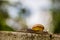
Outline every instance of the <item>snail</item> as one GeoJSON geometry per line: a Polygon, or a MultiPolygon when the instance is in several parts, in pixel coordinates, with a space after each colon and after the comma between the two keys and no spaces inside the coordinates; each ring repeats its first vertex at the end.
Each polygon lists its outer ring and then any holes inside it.
{"type": "Polygon", "coordinates": [[[32,30],[36,32],[43,32],[44,28],[45,27],[41,24],[35,24],[37,25],[33,25],[32,30]]]}

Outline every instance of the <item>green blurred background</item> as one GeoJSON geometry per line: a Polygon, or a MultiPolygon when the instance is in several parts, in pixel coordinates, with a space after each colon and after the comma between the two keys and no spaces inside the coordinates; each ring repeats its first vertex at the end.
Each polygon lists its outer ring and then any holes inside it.
{"type": "MultiPolygon", "coordinates": [[[[60,1],[58,0],[52,0],[52,4],[53,2],[52,6],[53,4],[52,8],[51,12],[52,10],[52,14],[53,22],[52,20],[54,28],[54,33],[60,33],[60,7],[59,3],[60,1]]],[[[9,4],[10,5],[8,1],[0,1],[0,31],[3,31],[1,30],[6,31],[16,31],[10,27],[6,24],[6,18],[7,20],[10,16],[9,17],[8,12],[3,10],[2,7],[3,5],[9,4]]],[[[3,7],[3,8],[4,8],[5,7],[3,7]]],[[[23,10],[23,12],[24,12],[24,11],[23,10]]]]}
{"type": "Polygon", "coordinates": [[[15,31],[13,29],[9,27],[6,23],[6,19],[10,17],[9,16],[7,12],[8,11],[3,11],[3,9],[1,8],[4,4],[5,6],[5,3],[9,3],[5,1],[0,1],[0,31],[15,31]]]}

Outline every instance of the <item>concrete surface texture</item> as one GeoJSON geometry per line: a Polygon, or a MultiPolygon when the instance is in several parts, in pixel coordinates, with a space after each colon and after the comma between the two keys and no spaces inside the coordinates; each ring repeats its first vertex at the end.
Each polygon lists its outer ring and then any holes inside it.
{"type": "Polygon", "coordinates": [[[23,32],[13,32],[9,31],[11,32],[7,31],[0,31],[0,40],[60,40],[60,36],[56,34],[50,34],[46,33],[48,34],[42,33],[38,33],[40,34],[35,33],[31,33],[23,32]]]}

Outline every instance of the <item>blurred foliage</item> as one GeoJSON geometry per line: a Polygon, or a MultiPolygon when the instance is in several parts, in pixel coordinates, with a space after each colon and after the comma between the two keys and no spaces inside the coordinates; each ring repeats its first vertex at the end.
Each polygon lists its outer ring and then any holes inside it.
{"type": "Polygon", "coordinates": [[[7,21],[5,20],[9,17],[7,13],[0,11],[0,30],[3,30],[6,31],[4,30],[11,31],[9,30],[13,31],[13,29],[8,26],[5,21],[7,21]]]}
{"type": "Polygon", "coordinates": [[[59,3],[60,5],[60,0],[52,0],[53,4],[53,8],[52,13],[53,21],[54,29],[54,33],[60,33],[60,8],[59,3]]]}
{"type": "MultiPolygon", "coordinates": [[[[6,10],[6,12],[5,11],[3,11],[1,7],[4,5],[8,4],[9,2],[8,1],[0,1],[0,30],[4,30],[4,31],[15,31],[7,25],[6,22],[5,22],[7,18],[9,18],[9,16],[6,10]]],[[[54,6],[55,5],[55,2],[60,2],[60,0],[52,0],[53,3],[52,16],[53,17],[54,33],[60,33],[60,9],[58,8],[58,6],[56,6],[56,8],[54,6]],[[58,9],[57,8],[58,8],[58,9]]],[[[22,24],[22,26],[26,27],[27,28],[27,25],[25,25],[26,23],[25,20],[23,19],[23,17],[21,17],[22,16],[22,13],[24,14],[26,11],[25,9],[22,9],[22,12],[21,11],[19,15],[20,17],[16,21],[18,21],[18,22],[21,21],[22,24]],[[18,21],[18,20],[20,20],[18,21]],[[19,19],[20,18],[20,19],[19,19]]],[[[4,8],[4,7],[3,7],[4,8]]]]}
{"type": "MultiPolygon", "coordinates": [[[[1,30],[4,31],[2,30],[7,31],[13,31],[13,29],[9,27],[6,23],[6,19],[10,17],[9,16],[7,12],[3,11],[1,7],[2,7],[2,5],[6,5],[4,3],[8,2],[6,1],[0,1],[0,32],[1,30]]],[[[3,8],[4,8],[5,7],[3,7],[3,8]]]]}
{"type": "Polygon", "coordinates": [[[8,1],[6,1],[0,0],[0,5],[2,5],[8,3],[8,1]]]}
{"type": "Polygon", "coordinates": [[[55,29],[54,28],[54,33],[60,33],[60,10],[55,10],[57,9],[53,10],[53,15],[52,13],[53,18],[53,22],[55,29]]]}
{"type": "Polygon", "coordinates": [[[26,23],[25,17],[24,14],[26,14],[26,9],[20,9],[20,11],[18,15],[19,16],[18,20],[19,18],[20,24],[21,24],[23,29],[27,29],[28,27],[26,23]]]}

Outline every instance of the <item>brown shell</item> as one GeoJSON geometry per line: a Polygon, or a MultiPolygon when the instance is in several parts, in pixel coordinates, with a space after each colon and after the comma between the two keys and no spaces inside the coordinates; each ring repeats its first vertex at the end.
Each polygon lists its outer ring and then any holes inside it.
{"type": "Polygon", "coordinates": [[[32,30],[37,31],[43,31],[44,30],[44,26],[41,24],[37,24],[33,25],[33,26],[32,30]]]}

